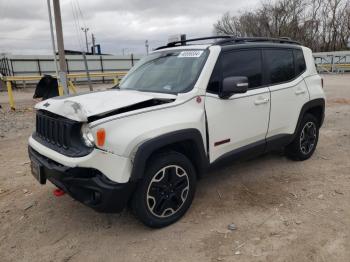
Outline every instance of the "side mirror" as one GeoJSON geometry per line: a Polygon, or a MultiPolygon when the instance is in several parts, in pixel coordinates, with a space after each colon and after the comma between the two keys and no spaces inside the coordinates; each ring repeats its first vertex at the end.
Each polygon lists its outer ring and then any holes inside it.
{"type": "Polygon", "coordinates": [[[233,94],[240,93],[245,93],[247,90],[249,85],[248,78],[244,76],[237,76],[233,77],[228,77],[224,78],[222,85],[222,89],[220,93],[219,92],[219,97],[223,99],[227,99],[233,95],[233,94]]]}

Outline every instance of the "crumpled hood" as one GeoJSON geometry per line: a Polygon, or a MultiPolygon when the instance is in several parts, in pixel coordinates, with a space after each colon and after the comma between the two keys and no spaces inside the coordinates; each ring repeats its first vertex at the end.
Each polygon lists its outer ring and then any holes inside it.
{"type": "Polygon", "coordinates": [[[109,89],[111,90],[93,92],[69,96],[57,97],[46,100],[36,104],[35,108],[48,111],[76,121],[87,122],[89,117],[107,113],[136,104],[155,99],[176,99],[176,95],[157,93],[151,93],[129,90],[109,89]]]}

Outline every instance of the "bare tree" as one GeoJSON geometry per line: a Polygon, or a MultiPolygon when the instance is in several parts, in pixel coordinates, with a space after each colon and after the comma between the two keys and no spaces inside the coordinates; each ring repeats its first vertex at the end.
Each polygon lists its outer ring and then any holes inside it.
{"type": "Polygon", "coordinates": [[[236,16],[231,16],[228,12],[223,15],[221,19],[214,24],[214,33],[222,35],[245,36],[260,37],[290,37],[300,42],[316,51],[326,51],[346,49],[348,40],[350,37],[350,0],[279,0],[273,3],[270,2],[262,3],[260,7],[252,11],[246,11],[236,16]]]}

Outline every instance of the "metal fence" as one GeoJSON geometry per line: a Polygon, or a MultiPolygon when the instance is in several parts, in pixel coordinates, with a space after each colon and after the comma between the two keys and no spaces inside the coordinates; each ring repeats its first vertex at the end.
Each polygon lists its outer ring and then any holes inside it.
{"type": "MultiPolygon", "coordinates": [[[[0,73],[5,76],[40,76],[46,74],[55,74],[55,67],[53,57],[48,55],[8,55],[0,57],[0,73]]],[[[87,60],[88,68],[90,73],[98,72],[100,73],[116,71],[128,71],[143,55],[134,55],[132,54],[127,56],[103,55],[88,55],[87,60]]],[[[345,72],[350,72],[350,51],[339,51],[335,52],[330,52],[314,53],[315,62],[319,72],[330,72],[334,73],[345,72]]],[[[81,73],[85,72],[85,67],[83,57],[82,55],[66,55],[67,73],[81,73]]],[[[105,77],[93,78],[94,81],[104,81],[109,79],[105,77]]],[[[86,79],[82,78],[77,81],[86,81],[86,79]]]]}
{"type": "MultiPolygon", "coordinates": [[[[28,76],[50,74],[55,74],[55,68],[53,56],[43,55],[38,56],[24,55],[7,55],[0,58],[0,73],[5,76],[28,76]]],[[[139,55],[134,55],[132,54],[127,56],[97,55],[88,55],[87,60],[88,68],[90,73],[99,72],[127,71],[143,56],[139,55]]],[[[67,73],[81,73],[85,72],[85,67],[83,57],[82,55],[66,55],[67,73]]],[[[101,77],[93,80],[95,81],[104,81],[109,78],[101,77]]],[[[84,81],[87,79],[81,79],[78,81],[84,81]]]]}
{"type": "Polygon", "coordinates": [[[350,72],[350,51],[335,51],[333,52],[325,52],[315,53],[313,54],[315,61],[315,63],[319,72],[337,73],[341,73],[350,72]]]}

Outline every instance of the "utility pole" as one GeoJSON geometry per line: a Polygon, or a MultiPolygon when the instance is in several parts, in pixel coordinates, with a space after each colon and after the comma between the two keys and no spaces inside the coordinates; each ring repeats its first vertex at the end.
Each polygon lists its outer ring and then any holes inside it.
{"type": "Polygon", "coordinates": [[[60,4],[59,0],[53,0],[54,15],[55,21],[56,32],[57,40],[57,44],[59,56],[60,71],[59,74],[60,78],[60,82],[63,88],[64,94],[69,94],[69,92],[67,86],[67,67],[65,58],[64,43],[63,39],[62,22],[61,17],[60,4]]]}
{"type": "MultiPolygon", "coordinates": [[[[87,77],[89,88],[90,91],[94,91],[93,90],[92,84],[88,67],[88,61],[87,63],[86,53],[83,51],[82,53],[87,77]]],[[[89,30],[90,29],[86,27],[82,27],[81,29],[85,34],[86,48],[86,52],[89,53],[89,49],[88,42],[87,33],[89,30]]],[[[92,36],[93,38],[93,35],[92,36]]]]}
{"type": "Polygon", "coordinates": [[[56,48],[54,35],[53,28],[52,18],[51,7],[50,0],[47,0],[48,11],[50,26],[51,37],[53,53],[54,62],[55,66],[56,77],[59,81],[58,68],[56,54],[56,48]]]}
{"type": "Polygon", "coordinates": [[[92,54],[95,55],[95,37],[93,33],[92,33],[91,37],[92,35],[92,54]]]}
{"type": "Polygon", "coordinates": [[[87,78],[90,92],[91,91],[93,91],[93,90],[90,74],[89,72],[87,60],[85,52],[82,52],[84,63],[87,76],[87,78]]]}
{"type": "Polygon", "coordinates": [[[87,54],[89,52],[88,41],[87,33],[89,30],[89,28],[85,27],[86,28],[82,27],[81,29],[85,34],[86,46],[87,54]]]}
{"type": "Polygon", "coordinates": [[[148,40],[145,41],[146,52],[147,56],[149,53],[149,45],[148,40]]]}

